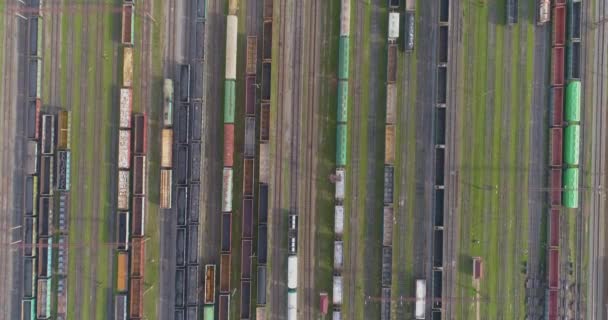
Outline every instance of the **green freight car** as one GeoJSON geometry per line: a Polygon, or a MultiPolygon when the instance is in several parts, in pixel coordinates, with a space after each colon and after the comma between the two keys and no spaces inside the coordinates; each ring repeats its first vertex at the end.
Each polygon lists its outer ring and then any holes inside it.
{"type": "Polygon", "coordinates": [[[344,36],[339,38],[339,62],[338,79],[348,79],[349,75],[349,36],[344,36]]]}
{"type": "Polygon", "coordinates": [[[568,168],[564,170],[563,179],[563,193],[562,198],[563,206],[567,208],[578,208],[578,187],[579,173],[578,168],[568,168]]]}
{"type": "Polygon", "coordinates": [[[235,115],[235,80],[225,80],[224,108],[224,123],[234,123],[235,115]]]}
{"type": "Polygon", "coordinates": [[[215,310],[214,305],[206,305],[204,306],[203,319],[206,320],[212,320],[216,318],[214,318],[215,310]]]}
{"type": "Polygon", "coordinates": [[[346,124],[337,124],[337,133],[336,158],[337,166],[342,167],[346,165],[347,151],[347,128],[346,124]]]}
{"type": "Polygon", "coordinates": [[[347,122],[348,116],[348,80],[340,80],[338,83],[338,96],[337,123],[343,123],[347,122]]]}
{"type": "Polygon", "coordinates": [[[567,165],[572,166],[579,166],[580,146],[580,125],[570,125],[565,128],[564,133],[564,149],[563,153],[564,157],[564,161],[567,165]]]}
{"type": "Polygon", "coordinates": [[[21,319],[24,320],[36,320],[36,299],[32,298],[33,299],[23,299],[22,302],[22,308],[21,319]]]}
{"type": "Polygon", "coordinates": [[[572,81],[567,84],[566,91],[565,113],[564,117],[567,122],[580,122],[580,113],[581,91],[581,81],[572,81]]]}

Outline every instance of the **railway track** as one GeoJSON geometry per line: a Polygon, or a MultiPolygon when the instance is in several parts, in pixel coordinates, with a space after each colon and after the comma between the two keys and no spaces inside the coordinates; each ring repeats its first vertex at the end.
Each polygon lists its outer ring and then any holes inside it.
{"type": "MultiPolygon", "coordinates": [[[[11,160],[12,152],[2,152],[1,163],[1,169],[7,173],[2,179],[2,184],[0,187],[0,231],[0,243],[5,244],[0,251],[0,282],[6,284],[2,289],[0,297],[6,301],[0,308],[0,316],[11,317],[13,303],[11,296],[11,287],[10,283],[15,283],[12,279],[12,249],[8,244],[12,242],[11,234],[13,211],[11,192],[13,181],[13,166],[11,160]]],[[[3,79],[2,98],[3,105],[2,112],[2,136],[6,138],[2,140],[2,150],[14,150],[10,143],[14,140],[10,138],[14,135],[13,128],[13,107],[15,95],[6,94],[9,92],[14,92],[14,81],[13,77],[16,68],[14,52],[17,48],[14,48],[15,42],[12,38],[17,34],[16,29],[16,21],[17,17],[5,10],[4,16],[5,29],[4,38],[4,57],[2,73],[4,75],[3,79]]],[[[17,279],[16,283],[21,283],[21,279],[17,279]]]]}
{"type": "Polygon", "coordinates": [[[304,187],[304,194],[301,211],[304,216],[303,233],[302,242],[304,245],[303,260],[304,266],[302,274],[304,279],[303,284],[299,286],[303,303],[304,319],[313,319],[315,314],[314,312],[315,284],[314,280],[315,266],[315,250],[316,246],[315,239],[315,209],[316,205],[314,188],[315,184],[315,157],[317,144],[315,139],[317,99],[318,90],[316,84],[318,65],[318,55],[317,40],[318,36],[317,22],[319,14],[317,9],[318,5],[318,0],[307,1],[307,15],[304,16],[308,19],[306,34],[308,36],[306,47],[312,53],[306,55],[306,65],[310,67],[307,69],[306,84],[308,89],[306,95],[302,97],[305,101],[303,115],[307,114],[306,122],[305,134],[305,159],[306,159],[303,178],[305,182],[304,187]]]}
{"type": "MultiPolygon", "coordinates": [[[[604,304],[606,299],[603,278],[604,270],[599,268],[605,264],[600,257],[606,253],[599,250],[606,244],[601,243],[602,233],[606,228],[600,224],[604,221],[601,216],[605,208],[605,203],[603,195],[592,192],[591,199],[589,222],[590,234],[589,244],[590,248],[589,259],[589,280],[588,315],[587,319],[604,319],[607,311],[604,304]]],[[[587,138],[592,140],[591,161],[591,178],[590,185],[594,187],[603,185],[605,178],[601,173],[605,172],[606,130],[605,124],[606,118],[606,111],[607,93],[604,88],[606,84],[605,73],[600,71],[591,73],[590,85],[594,87],[591,113],[583,112],[581,116],[584,124],[593,121],[593,133],[591,137],[582,137],[583,141],[587,138]]],[[[596,26],[594,43],[596,50],[593,54],[596,70],[605,70],[608,60],[606,59],[608,42],[605,31],[608,26],[604,22],[596,26]]],[[[582,267],[582,260],[584,221],[584,207],[578,210],[577,221],[577,265],[577,269],[582,267]]],[[[598,10],[588,9],[593,14],[592,21],[585,21],[593,23],[606,20],[606,12],[608,8],[605,1],[595,2],[598,10]]],[[[577,303],[578,316],[583,318],[585,314],[577,303]]],[[[577,270],[577,282],[580,287],[581,271],[577,270]]],[[[576,299],[580,302],[580,289],[576,299]]],[[[588,6],[588,2],[584,0],[583,5],[588,6]]],[[[580,167],[584,169],[584,161],[580,167]]]]}
{"type": "MultiPolygon", "coordinates": [[[[270,233],[273,239],[269,243],[281,243],[283,239],[284,230],[282,230],[283,222],[281,202],[282,195],[283,151],[283,129],[285,80],[283,72],[290,65],[286,60],[285,48],[286,36],[286,24],[287,1],[279,1],[279,56],[275,63],[278,67],[278,88],[276,106],[276,114],[274,141],[276,149],[274,156],[274,174],[272,174],[272,184],[269,188],[272,195],[272,206],[270,211],[273,229],[270,233]]],[[[278,251],[273,244],[272,249],[270,289],[270,319],[280,319],[285,318],[286,310],[284,304],[281,299],[285,295],[279,294],[278,289],[285,285],[281,283],[276,283],[277,279],[282,279],[279,273],[285,270],[280,268],[282,257],[280,247],[278,251]]]]}
{"type": "MultiPolygon", "coordinates": [[[[362,55],[358,53],[356,62],[354,66],[354,71],[350,72],[352,84],[351,92],[354,98],[352,105],[353,111],[351,135],[349,141],[351,153],[349,159],[351,160],[350,169],[347,175],[346,186],[350,186],[347,199],[351,203],[348,223],[345,222],[348,228],[349,239],[348,252],[345,260],[344,273],[344,289],[348,288],[347,293],[348,301],[347,299],[348,310],[344,310],[346,319],[356,319],[355,298],[356,300],[356,283],[358,269],[357,252],[358,254],[357,236],[359,233],[359,227],[358,223],[359,215],[359,207],[358,203],[359,191],[358,179],[359,171],[359,143],[361,110],[361,75],[362,55]],[[355,183],[349,183],[349,181],[355,181],[355,183]]],[[[357,31],[355,35],[354,48],[362,48],[363,23],[356,23],[357,31]]],[[[364,12],[364,3],[361,1],[356,1],[357,19],[361,20],[364,12]]]]}

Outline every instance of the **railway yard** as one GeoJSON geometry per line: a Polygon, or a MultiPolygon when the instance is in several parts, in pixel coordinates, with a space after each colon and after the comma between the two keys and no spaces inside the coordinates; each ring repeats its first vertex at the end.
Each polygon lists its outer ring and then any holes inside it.
{"type": "Polygon", "coordinates": [[[495,319],[608,320],[608,246],[606,208],[608,121],[608,2],[599,0],[85,0],[0,0],[1,136],[0,251],[0,320],[70,319],[207,319],[380,319],[495,319]]]}

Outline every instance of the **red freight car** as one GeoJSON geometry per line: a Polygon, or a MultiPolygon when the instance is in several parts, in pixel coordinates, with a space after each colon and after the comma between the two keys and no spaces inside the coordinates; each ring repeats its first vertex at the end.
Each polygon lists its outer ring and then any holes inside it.
{"type": "Polygon", "coordinates": [[[548,296],[549,294],[548,301],[549,299],[548,308],[548,320],[557,320],[558,318],[558,291],[556,290],[550,290],[548,296]]]}
{"type": "Polygon", "coordinates": [[[231,273],[230,275],[231,269],[231,257],[229,253],[225,254],[221,254],[220,261],[220,293],[229,293],[230,291],[230,279],[231,273]]]}
{"type": "Polygon", "coordinates": [[[131,277],[144,277],[145,252],[145,244],[141,238],[132,238],[131,255],[131,277]]]}
{"type": "Polygon", "coordinates": [[[242,234],[242,238],[247,239],[251,239],[253,236],[253,199],[244,199],[243,201],[242,234]]]}
{"type": "Polygon", "coordinates": [[[224,167],[233,167],[234,151],[234,124],[224,124],[224,167]]]}
{"type": "Polygon", "coordinates": [[[563,133],[562,128],[550,128],[551,135],[550,133],[551,145],[551,154],[550,165],[553,167],[562,167],[562,155],[563,133]]]}
{"type": "Polygon", "coordinates": [[[146,170],[146,156],[135,156],[134,159],[133,182],[133,194],[136,195],[141,196],[145,195],[145,191],[146,183],[145,179],[146,175],[145,176],[146,170]]]}
{"type": "Polygon", "coordinates": [[[558,247],[559,245],[559,239],[560,213],[560,209],[558,208],[552,208],[550,211],[550,239],[549,239],[551,248],[552,247],[558,247]]]}
{"type": "Polygon", "coordinates": [[[566,20],[566,7],[563,5],[559,5],[553,8],[553,20],[554,18],[553,29],[552,42],[553,46],[565,46],[566,20]]]}
{"type": "Polygon", "coordinates": [[[146,125],[146,118],[145,114],[135,114],[133,117],[133,123],[134,121],[133,127],[134,131],[133,154],[145,154],[147,149],[146,125]]]}
{"type": "Polygon", "coordinates": [[[561,206],[561,191],[562,173],[562,169],[551,169],[550,174],[550,202],[551,206],[561,206]]]}
{"type": "Polygon", "coordinates": [[[550,249],[549,252],[549,288],[553,289],[557,289],[558,288],[559,278],[559,254],[558,249],[550,249]]]}
{"type": "Polygon", "coordinates": [[[242,239],[241,260],[241,279],[251,279],[252,259],[252,253],[253,248],[252,244],[252,240],[242,239]]]}
{"type": "Polygon", "coordinates": [[[251,197],[253,196],[254,184],[254,159],[244,159],[244,164],[243,168],[244,170],[243,193],[245,197],[251,197]]]}
{"type": "Polygon", "coordinates": [[[246,115],[256,116],[255,115],[256,92],[257,87],[256,86],[256,76],[254,75],[248,75],[246,78],[246,82],[245,86],[246,90],[246,98],[245,109],[246,115]]]}
{"type": "Polygon", "coordinates": [[[145,201],[145,197],[133,197],[132,211],[132,235],[135,236],[139,236],[139,237],[144,235],[145,215],[144,209],[145,201]]]}
{"type": "Polygon", "coordinates": [[[268,141],[269,139],[270,129],[269,125],[270,119],[270,104],[268,103],[263,103],[265,104],[261,104],[260,121],[260,141],[268,141]]]}
{"type": "Polygon", "coordinates": [[[143,317],[143,279],[137,278],[131,278],[129,291],[130,295],[129,304],[129,315],[131,319],[138,319],[143,317]]]}
{"type": "Polygon", "coordinates": [[[395,44],[391,44],[388,48],[387,74],[387,82],[389,83],[393,83],[396,81],[397,71],[397,45],[395,44]]]}
{"type": "Polygon", "coordinates": [[[551,122],[551,126],[563,126],[563,109],[564,105],[563,100],[564,95],[562,86],[552,87],[552,97],[551,95],[552,103],[551,122]]]}
{"type": "Polygon", "coordinates": [[[564,86],[564,66],[565,62],[564,57],[564,47],[554,47],[552,50],[552,62],[551,60],[552,66],[552,86],[564,86]]]}

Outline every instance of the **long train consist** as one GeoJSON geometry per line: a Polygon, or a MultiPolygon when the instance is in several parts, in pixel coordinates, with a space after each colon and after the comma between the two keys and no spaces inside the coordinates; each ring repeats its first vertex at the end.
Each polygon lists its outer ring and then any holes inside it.
{"type": "Polygon", "coordinates": [[[560,319],[560,305],[565,305],[565,302],[560,302],[560,282],[560,216],[563,209],[576,209],[579,205],[579,178],[581,102],[580,60],[581,52],[581,1],[555,0],[553,10],[553,16],[554,20],[552,38],[550,106],[550,132],[549,136],[550,142],[549,172],[548,179],[550,188],[548,216],[547,283],[547,289],[545,301],[545,315],[548,320],[560,319]],[[568,20],[568,29],[565,25],[568,20]]]}

